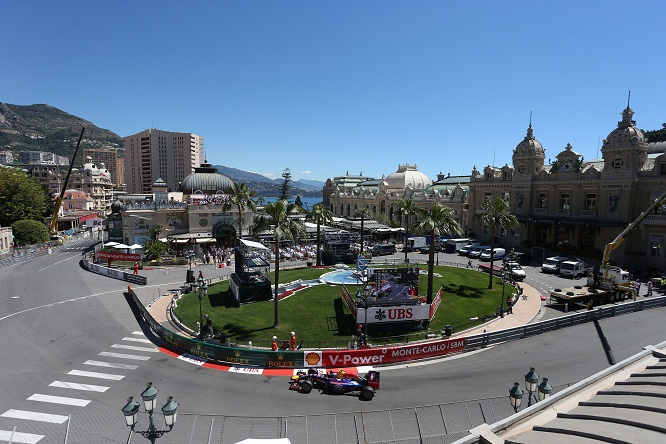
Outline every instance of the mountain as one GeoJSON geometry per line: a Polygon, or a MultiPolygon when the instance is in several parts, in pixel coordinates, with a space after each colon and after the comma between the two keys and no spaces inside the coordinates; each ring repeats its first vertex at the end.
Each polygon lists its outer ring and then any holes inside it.
{"type": "MultiPolygon", "coordinates": [[[[82,127],[86,127],[81,146],[90,147],[122,147],[122,138],[111,131],[97,127],[88,121],[45,104],[38,104],[26,106],[13,105],[0,102],[0,150],[25,151],[45,151],[54,153],[71,159],[73,155],[82,127]]],[[[73,163],[78,164],[83,163],[82,148],[73,163]]]]}
{"type": "MultiPolygon", "coordinates": [[[[283,179],[271,179],[262,175],[220,165],[212,165],[217,168],[218,172],[228,177],[235,182],[243,182],[247,184],[248,188],[257,192],[257,195],[265,197],[276,197],[280,195],[283,179]]],[[[291,192],[292,196],[311,197],[318,197],[322,196],[323,182],[304,180],[291,182],[293,188],[291,192]]]]}

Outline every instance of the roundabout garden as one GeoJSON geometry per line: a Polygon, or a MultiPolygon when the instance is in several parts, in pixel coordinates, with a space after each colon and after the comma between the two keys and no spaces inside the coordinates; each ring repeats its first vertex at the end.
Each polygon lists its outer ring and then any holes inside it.
{"type": "MultiPolygon", "coordinates": [[[[222,281],[209,286],[205,295],[200,299],[195,291],[184,294],[178,301],[173,312],[183,324],[195,332],[204,312],[211,321],[213,329],[212,338],[222,342],[230,342],[240,345],[270,348],[273,336],[277,336],[279,344],[290,339],[290,333],[294,331],[305,348],[347,348],[353,336],[357,334],[356,320],[342,300],[343,285],[319,284],[305,287],[279,300],[279,327],[274,329],[274,300],[238,305],[229,287],[229,281],[222,281]]],[[[508,282],[503,290],[500,277],[493,277],[493,289],[488,289],[488,274],[469,269],[445,266],[434,266],[434,289],[442,288],[442,300],[432,321],[404,330],[369,331],[368,344],[375,345],[410,342],[440,335],[448,325],[456,332],[473,327],[495,317],[505,297],[516,291],[508,282]]],[[[322,275],[332,270],[327,268],[304,268],[279,271],[280,283],[291,283],[297,281],[316,281],[322,275]]],[[[427,274],[419,274],[419,288],[426,289],[427,274]]],[[[357,285],[346,285],[351,296],[356,293],[357,285]]]]}

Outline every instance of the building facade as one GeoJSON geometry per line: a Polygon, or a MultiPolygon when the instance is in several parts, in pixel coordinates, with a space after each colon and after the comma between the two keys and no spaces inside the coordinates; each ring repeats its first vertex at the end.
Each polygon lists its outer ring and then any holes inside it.
{"type": "Polygon", "coordinates": [[[152,184],[160,177],[172,191],[178,189],[179,185],[186,177],[194,172],[194,168],[200,164],[204,157],[204,138],[195,134],[172,132],[154,129],[150,129],[124,138],[125,160],[125,172],[124,179],[128,193],[152,193],[152,184]]]}
{"type": "MultiPolygon", "coordinates": [[[[547,253],[582,256],[600,260],[606,245],[611,242],[657,198],[666,190],[666,129],[649,132],[650,140],[633,119],[634,111],[628,106],[621,114],[622,118],[604,140],[600,159],[586,160],[569,144],[560,151],[552,162],[546,163],[546,150],[535,137],[531,122],[526,135],[513,151],[512,164],[501,167],[487,166],[480,172],[475,166],[470,176],[439,176],[434,183],[412,165],[400,165],[397,171],[379,180],[349,174],[328,179],[323,189],[325,203],[336,217],[353,218],[357,208],[367,208],[375,214],[405,226],[407,221],[400,213],[398,205],[402,198],[414,199],[417,207],[427,209],[437,202],[452,208],[466,236],[476,237],[486,242],[490,241],[490,227],[480,225],[474,215],[483,211],[481,206],[485,200],[502,198],[521,224],[517,227],[495,233],[500,245],[506,248],[541,248],[547,253]]],[[[610,263],[639,272],[657,272],[666,270],[666,204],[661,204],[612,252],[610,263]]]]}
{"type": "Polygon", "coordinates": [[[121,148],[85,148],[83,151],[84,158],[90,158],[92,162],[98,165],[104,164],[109,173],[112,184],[116,187],[124,183],[124,160],[123,156],[124,150],[121,148]]]}
{"type": "Polygon", "coordinates": [[[31,164],[36,165],[40,164],[61,165],[69,165],[69,158],[55,154],[50,152],[36,151],[22,151],[18,153],[19,162],[22,164],[31,164]]]}
{"type": "MultiPolygon", "coordinates": [[[[499,242],[506,247],[538,247],[568,255],[577,255],[600,259],[606,245],[611,242],[659,196],[666,190],[666,154],[651,149],[644,134],[633,119],[634,111],[628,106],[622,113],[622,119],[604,140],[600,159],[586,160],[569,144],[561,150],[550,164],[545,163],[545,149],[535,137],[530,123],[525,137],[513,151],[513,165],[499,168],[487,166],[482,173],[474,168],[470,185],[469,233],[489,240],[489,227],[480,226],[472,215],[481,211],[481,204],[486,200],[500,198],[507,202],[520,223],[518,228],[498,233],[499,242]]],[[[666,269],[664,250],[666,239],[666,205],[661,205],[641,223],[611,255],[611,263],[639,272],[651,272],[666,269]]]]}
{"type": "MultiPolygon", "coordinates": [[[[470,176],[455,176],[439,174],[434,182],[425,174],[419,171],[416,165],[399,165],[397,171],[379,180],[358,176],[339,176],[328,180],[323,190],[325,203],[335,217],[353,218],[358,209],[366,208],[379,220],[394,224],[408,225],[407,216],[402,214],[399,208],[401,199],[412,199],[416,206],[428,210],[437,202],[452,209],[463,230],[467,228],[467,198],[470,176]]],[[[412,216],[409,223],[412,227],[416,219],[412,216]]]]}

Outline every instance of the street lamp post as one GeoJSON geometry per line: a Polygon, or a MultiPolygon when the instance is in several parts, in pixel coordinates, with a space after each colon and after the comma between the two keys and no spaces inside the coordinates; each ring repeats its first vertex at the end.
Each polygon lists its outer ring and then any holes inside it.
{"type": "Polygon", "coordinates": [[[152,382],[148,382],[146,389],[141,394],[144,404],[145,409],[149,414],[149,426],[148,430],[142,431],[133,430],[138,421],[138,414],[140,406],[138,402],[134,401],[132,395],[127,399],[127,403],[122,409],[127,425],[131,428],[130,437],[132,432],[137,433],[150,440],[153,443],[164,434],[171,431],[176,421],[178,407],[178,403],[174,402],[172,396],[168,396],[166,404],[161,409],[165,419],[165,423],[169,430],[159,430],[155,428],[153,417],[153,412],[156,406],[157,402],[158,389],[152,386],[152,382]]]}
{"type": "MultiPolygon", "coordinates": [[[[502,292],[500,310],[500,317],[504,318],[504,309],[503,304],[505,296],[505,292],[506,274],[506,268],[505,266],[502,270],[501,280],[502,282],[502,292]]],[[[492,270],[489,271],[492,273],[492,270]]]]}
{"type": "Polygon", "coordinates": [[[198,298],[200,307],[200,318],[199,329],[200,335],[203,330],[203,322],[202,305],[202,301],[206,295],[208,289],[204,282],[204,280],[202,277],[198,277],[196,281],[197,281],[197,287],[195,288],[195,292],[198,298]]]}
{"type": "MultiPolygon", "coordinates": [[[[534,367],[530,367],[530,370],[525,375],[525,388],[528,393],[528,408],[532,405],[533,401],[536,402],[546,399],[552,395],[552,388],[548,382],[548,378],[544,378],[540,384],[539,379],[534,367]],[[533,397],[535,392],[537,395],[536,399],[533,397]]],[[[515,382],[513,387],[509,391],[510,402],[516,413],[518,410],[521,405],[524,393],[518,382],[515,382]]]]}

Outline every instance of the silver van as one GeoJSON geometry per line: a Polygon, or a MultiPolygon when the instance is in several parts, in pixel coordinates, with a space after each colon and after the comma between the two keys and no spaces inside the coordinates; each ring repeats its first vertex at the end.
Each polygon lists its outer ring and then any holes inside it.
{"type": "Polygon", "coordinates": [[[555,257],[550,257],[545,260],[542,265],[541,270],[544,273],[559,273],[561,263],[570,260],[566,257],[557,256],[555,257]]]}
{"type": "Polygon", "coordinates": [[[578,261],[570,261],[569,260],[561,262],[559,272],[560,276],[564,277],[577,278],[581,277],[585,275],[585,268],[584,264],[578,261]]]}

